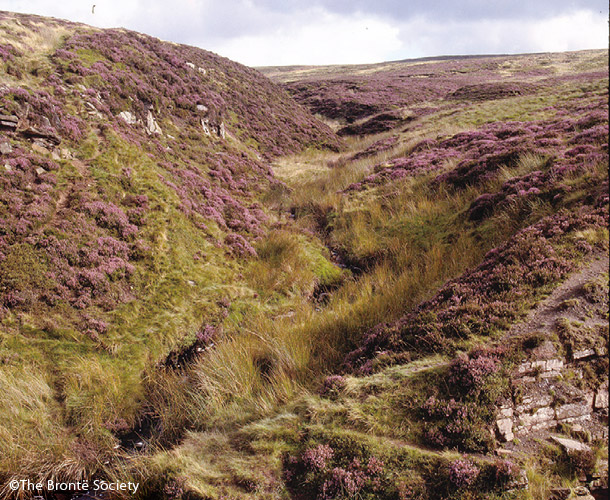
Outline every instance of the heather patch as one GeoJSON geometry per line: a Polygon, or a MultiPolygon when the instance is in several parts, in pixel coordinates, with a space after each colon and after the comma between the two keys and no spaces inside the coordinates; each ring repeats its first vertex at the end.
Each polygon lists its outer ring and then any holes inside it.
{"type": "Polygon", "coordinates": [[[532,92],[535,88],[533,85],[521,82],[515,82],[507,83],[495,82],[493,83],[467,85],[458,89],[447,96],[448,99],[461,99],[471,101],[491,100],[523,95],[532,92]]]}
{"type": "Polygon", "coordinates": [[[77,140],[83,137],[86,126],[81,119],[67,112],[65,105],[45,90],[31,90],[24,88],[11,88],[5,87],[0,90],[0,108],[4,114],[16,114],[19,118],[19,127],[23,134],[53,138],[53,141],[59,141],[54,136],[58,134],[73,140],[77,140]],[[33,132],[31,127],[36,128],[33,132]]]}
{"type": "MultiPolygon", "coordinates": [[[[89,88],[87,93],[92,106],[112,119],[122,111],[130,111],[144,123],[149,110],[153,110],[162,119],[170,116],[175,125],[197,128],[203,133],[206,127],[215,129],[220,136],[222,127],[245,141],[253,137],[266,157],[295,152],[307,145],[329,146],[336,148],[338,144],[328,129],[316,122],[300,108],[296,108],[270,83],[256,72],[214,54],[193,47],[169,45],[150,37],[117,30],[107,30],[102,32],[79,33],[71,37],[63,48],[56,52],[55,60],[62,70],[64,79],[82,82],[89,88]],[[257,83],[244,86],[246,80],[257,83]],[[276,123],[282,123],[283,127],[276,127],[276,123]]],[[[115,120],[113,126],[123,128],[121,122],[115,120]]]]}
{"type": "Polygon", "coordinates": [[[377,155],[384,152],[392,150],[399,142],[399,136],[394,135],[387,138],[376,141],[365,149],[356,153],[349,159],[353,161],[368,157],[377,155]]]}
{"type": "Polygon", "coordinates": [[[0,44],[0,58],[5,62],[13,61],[15,57],[19,57],[21,55],[20,51],[16,49],[13,45],[9,44],[0,44]]]}
{"type": "Polygon", "coordinates": [[[285,455],[283,459],[284,470],[283,474],[288,487],[298,497],[315,498],[321,500],[327,500],[359,497],[364,498],[371,498],[383,496],[391,487],[388,481],[383,462],[373,455],[369,455],[365,449],[356,447],[350,450],[345,448],[350,444],[348,440],[341,441],[337,439],[338,449],[326,444],[308,447],[296,455],[285,455]],[[355,456],[354,451],[360,452],[355,456]]]}
{"type": "MultiPolygon", "coordinates": [[[[566,175],[585,170],[594,164],[607,161],[607,124],[600,123],[599,112],[590,112],[590,117],[536,122],[514,122],[492,123],[475,130],[459,133],[447,139],[425,139],[415,146],[407,156],[395,158],[374,167],[373,173],[348,187],[346,191],[360,191],[369,186],[379,185],[409,177],[439,172],[450,160],[457,161],[457,165],[449,171],[436,176],[432,185],[445,185],[460,189],[490,181],[497,177],[501,169],[515,167],[524,154],[536,154],[557,163],[556,168],[543,180],[536,180],[524,190],[522,185],[515,186],[515,193],[523,195],[530,188],[541,189],[537,184],[550,184],[566,175]],[[587,145],[575,146],[582,143],[587,145]]],[[[493,199],[494,203],[500,199],[499,195],[493,199]]],[[[474,211],[477,218],[479,209],[474,211]]],[[[512,193],[507,192],[502,199],[512,193]]],[[[519,183],[514,179],[513,184],[519,183]]]]}
{"type": "Polygon", "coordinates": [[[392,129],[404,124],[407,120],[398,113],[386,112],[374,116],[361,123],[349,125],[338,130],[337,133],[340,136],[364,136],[364,135],[381,133],[392,129]]]}
{"type": "MultiPolygon", "coordinates": [[[[511,357],[488,345],[582,261],[606,248],[607,160],[606,71],[602,52],[405,61],[348,70],[308,68],[287,89],[352,136],[340,142],[335,134],[259,73],[205,51],[122,30],[102,30],[30,16],[0,14],[3,32],[0,58],[7,84],[0,92],[0,156],[0,355],[1,415],[0,476],[37,479],[133,476],[146,497],[277,499],[281,498],[476,499],[526,495],[522,492],[505,493],[523,464],[449,450],[488,453],[496,446],[491,432],[500,395],[505,398],[511,357]],[[268,162],[274,157],[300,152],[274,171],[287,183],[277,181],[268,162]],[[359,347],[346,358],[346,373],[335,375],[347,351],[359,347]],[[50,423],[36,429],[34,412],[50,423]]],[[[568,357],[584,349],[607,349],[607,331],[567,317],[555,325],[555,334],[568,357]]],[[[599,281],[583,287],[581,312],[607,307],[599,281]]],[[[584,371],[577,386],[597,390],[607,365],[606,357],[584,371]]],[[[592,457],[579,457],[568,470],[586,473],[592,457]]],[[[526,338],[528,354],[545,342],[541,335],[526,338]]]]}
{"type": "Polygon", "coordinates": [[[323,74],[311,76],[303,81],[286,83],[285,87],[297,101],[305,105],[315,113],[334,119],[341,119],[349,123],[385,111],[408,106],[415,106],[422,102],[439,100],[463,86],[470,80],[468,73],[476,72],[477,78],[484,81],[496,77],[498,65],[490,65],[488,60],[468,61],[446,59],[424,64],[396,64],[397,68],[388,70],[383,67],[366,75],[353,75],[349,78],[328,76],[323,74]]]}

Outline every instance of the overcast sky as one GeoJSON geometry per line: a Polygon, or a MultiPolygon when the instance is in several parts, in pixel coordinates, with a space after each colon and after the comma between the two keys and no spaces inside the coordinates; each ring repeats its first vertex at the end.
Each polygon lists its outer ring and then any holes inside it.
{"type": "Polygon", "coordinates": [[[0,9],[58,17],[102,27],[124,27],[156,36],[163,39],[198,46],[251,66],[266,65],[365,63],[440,55],[483,54],[561,51],[608,47],[608,0],[315,0],[309,1],[295,0],[0,0],[0,9]]]}

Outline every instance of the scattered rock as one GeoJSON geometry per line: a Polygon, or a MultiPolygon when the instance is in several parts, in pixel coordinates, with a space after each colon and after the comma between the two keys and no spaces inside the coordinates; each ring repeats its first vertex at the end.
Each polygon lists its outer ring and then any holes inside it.
{"type": "Polygon", "coordinates": [[[7,142],[0,142],[0,153],[3,154],[10,154],[12,151],[13,150],[11,145],[7,142]]]}
{"type": "Polygon", "coordinates": [[[94,116],[98,118],[103,119],[104,117],[97,109],[93,104],[89,102],[85,102],[85,105],[89,108],[87,112],[90,116],[94,116]]]}
{"type": "Polygon", "coordinates": [[[147,114],[146,125],[146,131],[149,135],[156,134],[162,134],[162,130],[161,129],[155,120],[155,119],[151,111],[149,110],[147,114]]]}
{"type": "Polygon", "coordinates": [[[589,442],[591,438],[589,431],[588,431],[580,424],[576,423],[571,426],[570,430],[570,434],[582,441],[585,442],[589,442]]]}
{"type": "Polygon", "coordinates": [[[546,406],[537,409],[532,415],[526,413],[519,415],[519,425],[527,429],[538,430],[548,428],[556,425],[555,412],[552,408],[546,406]]]}
{"type": "Polygon", "coordinates": [[[522,490],[528,488],[529,484],[529,481],[525,470],[521,470],[518,477],[513,480],[506,485],[506,489],[507,493],[516,490],[522,490]]]}
{"type": "Polygon", "coordinates": [[[124,120],[127,124],[132,125],[137,123],[137,119],[135,115],[132,113],[128,111],[124,111],[120,113],[119,113],[118,117],[124,120]]]}
{"type": "Polygon", "coordinates": [[[594,404],[594,409],[599,409],[608,408],[609,404],[608,382],[606,382],[601,386],[595,395],[594,404]]]}
{"type": "Polygon", "coordinates": [[[516,407],[516,412],[521,413],[529,411],[538,408],[548,407],[552,404],[553,400],[552,396],[548,394],[536,394],[535,397],[524,397],[521,404],[516,407]]]}
{"type": "Polygon", "coordinates": [[[595,356],[596,356],[596,353],[594,349],[583,349],[585,350],[573,351],[572,356],[573,360],[580,360],[595,356]]]}
{"type": "Polygon", "coordinates": [[[592,479],[589,484],[589,487],[591,491],[606,489],[608,489],[608,461],[601,459],[598,460],[595,472],[592,473],[592,479]]]}
{"type": "Polygon", "coordinates": [[[513,416],[514,412],[513,408],[509,406],[502,406],[499,411],[499,415],[506,418],[509,418],[513,416]]]}
{"type": "Polygon", "coordinates": [[[0,128],[11,129],[13,130],[17,128],[18,121],[18,117],[13,115],[0,115],[0,128]]]}
{"type": "Polygon", "coordinates": [[[57,136],[51,132],[43,131],[36,129],[32,127],[29,127],[19,132],[24,136],[30,138],[41,138],[46,140],[50,143],[56,145],[60,145],[61,139],[57,136]]]}
{"type": "Polygon", "coordinates": [[[38,167],[35,171],[37,175],[41,175],[47,172],[46,171],[44,168],[40,167],[38,167]]]}
{"type": "Polygon", "coordinates": [[[11,172],[12,171],[12,167],[9,165],[11,164],[5,163],[4,167],[7,172],[11,172]]]}
{"type": "Polygon", "coordinates": [[[585,487],[583,486],[579,486],[574,489],[574,493],[579,499],[580,500],[595,500],[595,498],[591,495],[589,490],[585,487]]]}
{"type": "Polygon", "coordinates": [[[201,120],[201,124],[205,135],[209,136],[211,135],[209,127],[209,120],[207,119],[202,118],[201,120]]]}
{"type": "Polygon", "coordinates": [[[197,69],[197,71],[205,75],[206,74],[206,70],[203,68],[202,67],[198,67],[194,64],[190,62],[186,62],[186,66],[192,69],[197,69]]]}
{"type": "Polygon", "coordinates": [[[496,421],[496,425],[498,433],[504,441],[511,441],[515,438],[512,429],[513,423],[511,418],[503,418],[505,419],[500,419],[496,421]]]}
{"type": "Polygon", "coordinates": [[[589,414],[590,410],[589,406],[585,403],[575,403],[571,404],[568,404],[557,407],[555,411],[557,420],[561,420],[571,418],[580,417],[589,414]]]}
{"type": "Polygon", "coordinates": [[[40,154],[41,154],[45,155],[50,153],[50,152],[42,143],[38,141],[34,141],[32,145],[32,150],[40,154]]]}
{"type": "Polygon", "coordinates": [[[587,445],[581,442],[572,439],[555,436],[551,436],[551,439],[557,443],[569,454],[574,452],[585,451],[591,451],[591,448],[587,445]]]}

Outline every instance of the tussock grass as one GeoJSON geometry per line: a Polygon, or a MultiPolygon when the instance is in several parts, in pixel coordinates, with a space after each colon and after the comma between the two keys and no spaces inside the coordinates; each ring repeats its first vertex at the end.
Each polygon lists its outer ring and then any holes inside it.
{"type": "MultiPolygon", "coordinates": [[[[22,366],[0,365],[0,408],[2,412],[0,423],[0,470],[10,472],[13,478],[31,477],[33,473],[39,478],[61,477],[61,474],[83,474],[83,464],[71,450],[71,446],[74,442],[74,437],[69,436],[68,431],[61,423],[61,407],[56,400],[56,394],[49,380],[34,366],[22,366]]],[[[0,495],[5,496],[8,492],[8,481],[5,491],[0,491],[0,495]]]]}

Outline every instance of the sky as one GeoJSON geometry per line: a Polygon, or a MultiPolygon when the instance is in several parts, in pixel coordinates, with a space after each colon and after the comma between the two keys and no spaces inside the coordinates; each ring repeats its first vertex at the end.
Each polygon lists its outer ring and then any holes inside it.
{"type": "Polygon", "coordinates": [[[123,27],[152,35],[162,39],[201,47],[250,66],[340,64],[370,63],[440,55],[503,54],[565,51],[608,47],[608,0],[309,0],[11,0],[0,0],[0,10],[28,13],[61,18],[101,27],[123,27]]]}

